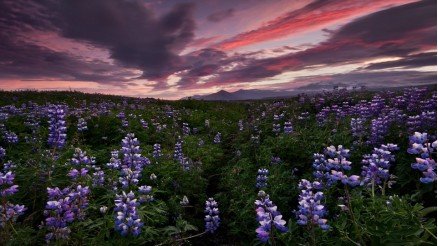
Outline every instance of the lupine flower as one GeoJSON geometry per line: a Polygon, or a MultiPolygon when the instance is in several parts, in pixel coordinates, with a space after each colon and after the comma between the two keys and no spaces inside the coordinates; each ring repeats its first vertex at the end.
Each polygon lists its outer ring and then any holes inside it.
{"type": "Polygon", "coordinates": [[[380,184],[386,181],[390,178],[389,170],[391,162],[395,161],[395,158],[392,152],[398,149],[397,145],[391,144],[386,144],[388,145],[383,145],[379,148],[374,148],[372,155],[364,155],[364,159],[362,161],[363,166],[361,175],[363,179],[361,184],[369,185],[376,184],[380,184]]]}
{"type": "Polygon", "coordinates": [[[437,141],[430,143],[429,137],[427,133],[423,133],[415,132],[414,135],[410,136],[410,148],[408,149],[408,153],[413,154],[420,155],[420,157],[416,159],[416,163],[412,163],[411,166],[414,169],[421,171],[424,176],[420,178],[420,182],[425,183],[431,183],[437,180],[437,175],[436,168],[437,170],[437,165],[435,160],[431,158],[431,154],[436,151],[437,145],[437,141]]]}
{"type": "Polygon", "coordinates": [[[93,178],[92,183],[93,181],[93,187],[99,187],[103,186],[103,185],[105,181],[105,174],[103,170],[97,170],[97,171],[93,173],[93,178]]]}
{"type": "Polygon", "coordinates": [[[127,194],[123,190],[122,195],[116,195],[115,203],[115,207],[114,211],[116,212],[115,223],[115,230],[123,236],[132,235],[137,236],[141,233],[141,229],[143,225],[137,211],[137,207],[139,206],[139,203],[135,197],[134,193],[132,191],[127,194]]]}
{"type": "Polygon", "coordinates": [[[272,131],[276,134],[280,133],[281,129],[281,125],[279,124],[273,124],[273,130],[272,131]]]}
{"type": "Polygon", "coordinates": [[[176,143],[175,142],[174,153],[174,159],[181,163],[184,157],[183,154],[182,146],[183,142],[181,138],[179,137],[176,143]]]}
{"type": "Polygon", "coordinates": [[[221,133],[219,132],[215,135],[213,143],[214,142],[216,144],[222,143],[221,142],[221,133]]]}
{"type": "Polygon", "coordinates": [[[161,145],[159,144],[154,144],[153,149],[154,147],[153,153],[153,157],[157,159],[161,157],[162,155],[161,149],[161,145]]]}
{"type": "Polygon", "coordinates": [[[18,143],[18,136],[13,132],[8,131],[4,133],[4,138],[7,143],[14,144],[18,143]]]}
{"type": "Polygon", "coordinates": [[[281,161],[280,157],[273,157],[275,156],[271,157],[271,164],[274,165],[282,163],[281,162],[281,161]]]}
{"type": "Polygon", "coordinates": [[[347,159],[349,156],[349,149],[345,149],[341,144],[337,148],[333,146],[327,147],[325,151],[325,155],[321,154],[314,154],[314,161],[312,166],[315,170],[313,174],[316,180],[320,182],[325,186],[329,187],[338,181],[347,178],[342,171],[347,171],[351,169],[351,162],[347,159]]]}
{"type": "Polygon", "coordinates": [[[144,119],[140,119],[140,123],[141,125],[144,129],[148,129],[149,125],[148,127],[148,121],[147,123],[144,119]]]}
{"type": "Polygon", "coordinates": [[[87,123],[85,119],[81,118],[78,119],[77,128],[78,132],[83,132],[87,130],[88,130],[87,123]]]}
{"type": "Polygon", "coordinates": [[[220,224],[219,211],[217,202],[212,198],[210,198],[206,201],[205,206],[205,219],[204,217],[205,225],[205,229],[207,232],[214,233],[218,228],[220,224]]]}
{"type": "Polygon", "coordinates": [[[107,206],[101,206],[99,209],[99,211],[103,214],[105,214],[107,212],[108,208],[107,206]]]}
{"type": "Polygon", "coordinates": [[[284,132],[285,134],[289,134],[293,132],[293,127],[291,122],[288,121],[284,123],[284,132]]]}
{"type": "Polygon", "coordinates": [[[183,135],[190,135],[190,128],[188,124],[189,123],[183,123],[182,132],[183,130],[183,135]]]}
{"type": "Polygon", "coordinates": [[[243,121],[244,120],[240,120],[239,119],[238,124],[239,131],[243,131],[244,130],[243,121]]]}
{"type": "Polygon", "coordinates": [[[265,243],[269,240],[270,234],[274,228],[278,229],[282,234],[288,230],[286,226],[286,221],[282,219],[281,213],[277,210],[277,206],[269,199],[269,195],[262,190],[260,190],[258,194],[258,199],[255,201],[257,217],[257,221],[259,222],[259,226],[256,230],[257,236],[260,241],[265,243]]]}
{"type": "Polygon", "coordinates": [[[107,166],[108,167],[112,169],[120,169],[121,165],[121,160],[119,158],[119,151],[115,150],[111,152],[111,157],[110,162],[106,164],[107,166]]]}
{"type": "Polygon", "coordinates": [[[49,133],[48,142],[49,146],[58,148],[59,149],[63,148],[65,145],[67,136],[66,131],[67,133],[66,123],[65,119],[66,115],[65,111],[63,107],[59,105],[51,105],[53,106],[49,107],[48,113],[49,117],[49,133]]]}
{"type": "Polygon", "coordinates": [[[351,118],[351,122],[350,124],[351,128],[351,132],[354,137],[358,137],[358,138],[362,137],[366,134],[365,130],[366,131],[364,124],[365,124],[365,119],[361,118],[351,118]]]}
{"type": "Polygon", "coordinates": [[[189,204],[189,200],[188,200],[187,196],[184,195],[181,201],[180,202],[181,205],[183,206],[187,206],[189,204]]]}
{"type": "Polygon", "coordinates": [[[256,187],[260,189],[261,188],[265,188],[267,185],[268,176],[269,172],[267,169],[259,169],[258,171],[256,187]]]}
{"type": "Polygon", "coordinates": [[[14,185],[15,175],[10,171],[4,173],[0,172],[0,196],[2,201],[3,201],[0,205],[0,228],[3,228],[9,222],[15,222],[18,216],[23,214],[26,209],[24,205],[17,205],[13,204],[7,200],[7,197],[11,196],[18,192],[18,185],[14,185]]]}
{"type": "Polygon", "coordinates": [[[74,221],[75,218],[82,220],[85,217],[84,210],[88,205],[88,196],[90,192],[89,188],[78,185],[75,189],[66,188],[61,191],[58,187],[52,188],[47,188],[48,196],[48,201],[45,208],[44,213],[46,217],[45,224],[49,232],[46,236],[46,241],[49,242],[52,240],[66,239],[69,237],[70,231],[68,224],[74,221]]]}
{"type": "Polygon", "coordinates": [[[6,150],[4,148],[0,147],[0,160],[2,160],[6,155],[6,150]]]}
{"type": "Polygon", "coordinates": [[[318,192],[314,193],[314,189],[313,184],[308,181],[309,180],[302,179],[299,184],[299,188],[302,190],[299,196],[299,202],[298,211],[296,211],[297,223],[302,226],[310,224],[319,226],[323,230],[329,230],[329,225],[327,225],[327,221],[324,217],[327,213],[325,206],[320,203],[324,196],[322,192],[318,192]]]}

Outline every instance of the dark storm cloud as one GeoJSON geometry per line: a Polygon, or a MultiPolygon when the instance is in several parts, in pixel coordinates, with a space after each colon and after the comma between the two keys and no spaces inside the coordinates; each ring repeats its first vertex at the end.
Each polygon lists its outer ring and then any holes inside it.
{"type": "Polygon", "coordinates": [[[91,42],[108,48],[112,58],[125,66],[141,69],[144,77],[153,80],[164,79],[175,71],[182,64],[178,54],[194,37],[195,22],[192,17],[193,4],[176,4],[171,11],[159,18],[140,1],[97,0],[93,1],[77,0],[61,1],[57,9],[58,14],[55,19],[62,34],[66,37],[91,42]]]}
{"type": "Polygon", "coordinates": [[[409,55],[399,60],[382,62],[378,63],[373,63],[365,67],[365,69],[371,69],[371,70],[391,68],[395,67],[414,68],[425,66],[436,66],[437,64],[437,56],[436,52],[429,52],[425,53],[421,53],[413,55],[409,55]]]}
{"type": "Polygon", "coordinates": [[[287,71],[294,71],[318,65],[334,65],[353,64],[371,59],[390,56],[405,57],[414,52],[421,52],[425,50],[436,48],[436,2],[427,0],[395,7],[368,15],[353,21],[333,32],[328,40],[306,50],[292,53],[273,58],[248,60],[230,71],[223,71],[206,84],[210,86],[243,82],[249,82],[271,77],[287,71]]]}
{"type": "Polygon", "coordinates": [[[0,1],[0,77],[10,79],[39,80],[39,79],[50,80],[68,80],[91,81],[103,83],[114,83],[123,82],[127,76],[135,76],[130,72],[125,70],[121,70],[117,67],[101,61],[85,61],[70,54],[59,52],[40,46],[36,44],[27,42],[28,34],[35,31],[46,31],[54,32],[56,28],[49,19],[50,13],[46,7],[51,6],[51,2],[13,1],[0,1]],[[39,3],[45,3],[44,7],[39,3]]]}
{"type": "Polygon", "coordinates": [[[111,0],[97,0],[93,1],[77,0],[55,1],[0,1],[0,76],[5,77],[45,78],[54,77],[58,79],[81,80],[103,82],[122,81],[126,80],[118,75],[134,75],[129,72],[121,72],[123,67],[139,69],[144,72],[141,77],[153,80],[165,79],[169,75],[180,69],[182,62],[178,53],[193,39],[195,23],[192,18],[193,4],[178,4],[165,14],[158,17],[140,1],[134,0],[125,1],[111,0]],[[57,33],[63,37],[80,42],[108,49],[110,56],[117,63],[114,65],[98,61],[87,61],[69,54],[52,50],[26,41],[33,31],[39,31],[57,33]]]}
{"type": "Polygon", "coordinates": [[[223,20],[231,17],[235,15],[234,14],[235,10],[232,8],[231,8],[224,10],[220,10],[213,13],[208,16],[207,19],[208,20],[212,22],[219,22],[223,20]]]}

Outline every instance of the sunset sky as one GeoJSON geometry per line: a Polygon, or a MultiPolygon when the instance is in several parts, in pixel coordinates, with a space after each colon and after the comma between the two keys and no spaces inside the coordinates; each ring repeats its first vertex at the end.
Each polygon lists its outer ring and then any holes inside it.
{"type": "Polygon", "coordinates": [[[245,89],[292,90],[303,89],[320,90],[338,85],[396,86],[430,84],[436,82],[436,54],[437,12],[436,0],[417,1],[409,0],[228,0],[171,1],[159,0],[0,0],[0,88],[7,90],[25,89],[58,90],[70,89],[91,92],[171,99],[175,99],[196,94],[208,94],[223,89],[230,91],[245,89]]]}

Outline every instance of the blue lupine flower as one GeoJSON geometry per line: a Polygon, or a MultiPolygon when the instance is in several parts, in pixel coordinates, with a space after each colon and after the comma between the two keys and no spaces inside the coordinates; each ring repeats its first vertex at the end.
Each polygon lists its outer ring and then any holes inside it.
{"type": "Polygon", "coordinates": [[[415,132],[414,135],[410,136],[409,141],[410,139],[410,148],[408,149],[408,153],[413,154],[420,155],[420,157],[416,158],[416,163],[412,163],[411,166],[414,169],[421,171],[424,176],[420,178],[420,182],[427,184],[433,182],[437,180],[437,175],[436,171],[437,167],[436,161],[431,158],[431,154],[435,152],[437,147],[437,141],[431,142],[430,138],[427,133],[423,133],[415,132]]]}
{"type": "Polygon", "coordinates": [[[390,178],[389,170],[391,162],[395,161],[395,158],[391,151],[397,150],[398,149],[397,145],[391,144],[386,144],[388,145],[383,145],[379,148],[374,148],[372,155],[364,155],[364,159],[362,161],[363,165],[361,175],[363,179],[361,183],[367,185],[378,184],[382,183],[390,178]]]}
{"type": "Polygon", "coordinates": [[[258,199],[255,201],[257,217],[257,221],[259,222],[259,226],[256,230],[257,236],[260,241],[266,243],[269,239],[270,234],[274,227],[282,233],[286,232],[288,229],[286,226],[286,221],[282,219],[281,213],[277,210],[277,206],[269,199],[269,195],[262,190],[258,194],[258,199]]]}
{"type": "Polygon", "coordinates": [[[81,118],[78,119],[77,128],[78,132],[83,132],[87,130],[88,130],[87,123],[85,119],[81,118]]]}
{"type": "Polygon", "coordinates": [[[116,195],[115,203],[115,207],[114,211],[116,212],[115,223],[115,230],[123,236],[132,235],[137,236],[141,233],[141,229],[143,225],[137,211],[137,207],[139,206],[139,203],[135,197],[134,193],[132,191],[127,194],[123,191],[121,195],[116,195]]]}
{"type": "Polygon", "coordinates": [[[259,169],[258,171],[256,187],[260,189],[261,188],[265,188],[267,185],[267,183],[269,172],[267,169],[259,169]]]}
{"type": "Polygon", "coordinates": [[[9,222],[14,223],[18,216],[23,214],[26,209],[24,205],[17,205],[13,204],[7,200],[8,197],[13,195],[18,192],[18,185],[14,185],[15,175],[10,171],[4,173],[0,172],[0,197],[3,202],[0,205],[0,228],[2,228],[9,222]]]}
{"type": "Polygon", "coordinates": [[[284,132],[285,134],[289,134],[293,132],[293,127],[291,122],[289,121],[288,121],[284,123],[284,132]]]}
{"type": "Polygon", "coordinates": [[[208,199],[205,203],[205,219],[204,217],[205,225],[205,229],[207,232],[214,233],[218,228],[220,224],[219,211],[217,202],[212,198],[208,198],[208,199]]]}
{"type": "Polygon", "coordinates": [[[299,182],[299,187],[301,190],[299,197],[299,202],[298,211],[295,212],[298,220],[297,221],[298,224],[303,226],[308,224],[315,225],[319,226],[322,230],[327,230],[330,228],[327,224],[327,219],[323,218],[327,213],[325,206],[321,204],[321,200],[322,200],[324,196],[322,192],[318,192],[314,193],[312,183],[307,180],[303,179],[299,182]]]}
{"type": "Polygon", "coordinates": [[[221,133],[219,132],[215,135],[213,143],[214,142],[216,144],[222,143],[221,142],[221,133]]]}
{"type": "Polygon", "coordinates": [[[161,145],[159,144],[154,144],[153,149],[154,147],[153,153],[153,157],[157,159],[161,157],[162,155],[161,149],[161,145]]]}
{"type": "Polygon", "coordinates": [[[66,119],[66,113],[64,107],[60,105],[53,105],[48,108],[49,122],[49,133],[48,142],[49,146],[54,147],[60,149],[64,147],[66,143],[67,133],[66,122],[65,117],[66,119]]]}

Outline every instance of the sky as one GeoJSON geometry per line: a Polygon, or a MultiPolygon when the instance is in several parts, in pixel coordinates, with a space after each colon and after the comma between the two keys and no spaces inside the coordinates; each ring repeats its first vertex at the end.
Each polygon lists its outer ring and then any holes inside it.
{"type": "Polygon", "coordinates": [[[377,87],[396,87],[410,85],[435,84],[437,59],[437,4],[434,0],[238,0],[51,0],[0,0],[0,89],[7,90],[35,89],[40,90],[73,90],[140,97],[151,97],[167,99],[176,99],[197,94],[209,94],[220,90],[235,91],[241,89],[284,90],[320,90],[338,85],[377,87]]]}

